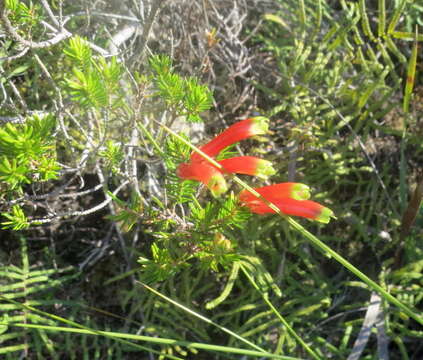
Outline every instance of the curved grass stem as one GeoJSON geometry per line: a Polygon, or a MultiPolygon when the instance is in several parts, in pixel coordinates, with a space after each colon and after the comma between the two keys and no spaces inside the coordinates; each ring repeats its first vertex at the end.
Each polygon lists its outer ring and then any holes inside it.
{"type": "MultiPolygon", "coordinates": [[[[55,332],[85,334],[97,336],[103,336],[139,350],[150,352],[174,360],[183,360],[182,358],[169,354],[165,354],[154,349],[139,344],[136,342],[145,342],[151,344],[155,344],[169,346],[182,346],[190,349],[194,349],[236,354],[265,358],[270,358],[282,360],[303,360],[299,358],[272,354],[263,350],[250,350],[233,347],[221,346],[212,344],[192,342],[166,338],[147,336],[125,333],[105,331],[94,329],[76,322],[38,309],[33,307],[2,296],[0,295],[1,299],[27,310],[53,320],[64,323],[69,327],[63,327],[37,324],[0,321],[0,326],[9,327],[16,327],[30,329],[30,328],[55,332]]],[[[257,345],[256,348],[260,349],[257,345]]]]}
{"type": "Polygon", "coordinates": [[[248,273],[245,268],[241,264],[241,268],[243,272],[253,286],[261,295],[263,299],[273,312],[278,318],[287,330],[301,345],[312,357],[312,358],[318,360],[322,360],[302,339],[289,324],[282,315],[281,315],[270,301],[267,294],[263,293],[254,280],[248,273]]]}
{"type": "Polygon", "coordinates": [[[286,217],[284,217],[292,227],[298,231],[323,253],[332,257],[351,272],[368,285],[369,288],[377,292],[387,301],[398,307],[406,314],[422,325],[423,325],[423,317],[420,316],[407,306],[393,296],[381,286],[371,279],[334,250],[320,240],[292,218],[286,217]]]}
{"type": "Polygon", "coordinates": [[[171,299],[158,291],[154,289],[143,283],[139,282],[143,287],[152,292],[156,295],[176,306],[180,308],[186,312],[200,319],[205,322],[210,324],[216,327],[234,337],[258,351],[263,353],[267,353],[267,351],[261,348],[253,343],[249,341],[232,331],[216,323],[204,316],[171,299]]]}

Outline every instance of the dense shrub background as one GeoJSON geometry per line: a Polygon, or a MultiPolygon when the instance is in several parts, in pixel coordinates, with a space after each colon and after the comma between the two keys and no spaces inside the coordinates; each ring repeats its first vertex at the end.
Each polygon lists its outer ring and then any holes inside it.
{"type": "MultiPolygon", "coordinates": [[[[241,349],[269,352],[294,358],[375,359],[418,359],[423,356],[421,324],[377,294],[327,254],[321,252],[278,216],[254,217],[236,205],[239,186],[233,183],[227,196],[217,200],[195,182],[183,182],[175,176],[177,164],[188,159],[191,150],[185,142],[166,131],[164,125],[194,144],[201,144],[236,121],[259,113],[270,118],[270,134],[230,149],[228,153],[246,153],[272,160],[277,171],[271,182],[296,181],[310,185],[315,199],[333,209],[338,219],[325,226],[301,220],[301,224],[419,315],[422,310],[422,214],[423,90],[421,49],[423,8],[419,1],[239,0],[41,1],[0,0],[0,235],[0,353],[10,360],[25,357],[32,359],[151,359],[160,358],[224,359],[257,358],[241,349]],[[255,348],[143,287],[143,283],[255,344],[255,348]],[[94,336],[88,332],[94,329],[113,332],[94,336]],[[75,334],[53,326],[66,326],[79,330],[75,334]],[[237,347],[236,355],[216,346],[237,347]],[[313,350],[311,355],[289,328],[313,350]],[[266,301],[270,301],[286,323],[281,321],[266,301]],[[163,337],[182,342],[176,344],[164,343],[163,337]],[[182,341],[208,344],[202,348],[182,341]],[[141,342],[129,335],[147,336],[141,342]]],[[[263,184],[259,180],[244,178],[252,186],[263,184]]]]}

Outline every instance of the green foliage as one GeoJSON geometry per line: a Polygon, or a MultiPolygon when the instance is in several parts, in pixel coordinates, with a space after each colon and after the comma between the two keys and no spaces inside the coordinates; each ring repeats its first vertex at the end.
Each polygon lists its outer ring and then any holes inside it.
{"type": "Polygon", "coordinates": [[[3,229],[12,229],[16,231],[21,230],[27,229],[30,225],[22,209],[19,205],[14,205],[11,210],[12,210],[11,213],[2,213],[1,215],[8,219],[10,221],[3,221],[1,224],[3,229]]]}
{"type": "MultiPolygon", "coordinates": [[[[165,142],[165,163],[167,172],[166,181],[167,197],[174,205],[168,204],[167,206],[178,207],[185,203],[189,203],[189,212],[184,214],[181,220],[177,214],[151,221],[155,226],[150,230],[155,239],[151,249],[151,261],[143,257],[140,261],[143,265],[143,281],[162,281],[177,274],[185,267],[193,266],[192,259],[198,259],[201,268],[219,271],[220,267],[227,268],[231,267],[233,262],[240,258],[236,253],[236,231],[250,218],[250,213],[245,209],[240,207],[234,194],[230,194],[220,201],[208,202],[204,206],[195,198],[199,182],[189,181],[182,181],[177,176],[177,168],[180,163],[189,161],[191,150],[182,140],[170,136],[165,142]]],[[[157,211],[152,211],[152,218],[156,217],[157,211]]],[[[161,203],[159,212],[165,207],[161,203]]]]}
{"type": "Polygon", "coordinates": [[[24,2],[17,0],[5,0],[5,4],[6,8],[10,10],[12,15],[11,18],[12,22],[18,22],[22,25],[27,25],[25,26],[31,27],[37,23],[40,19],[38,12],[39,12],[39,6],[31,3],[28,7],[24,2]]]}
{"type": "Polygon", "coordinates": [[[52,115],[48,115],[42,118],[35,114],[32,118],[28,118],[24,124],[17,124],[7,123],[5,127],[0,130],[1,141],[0,146],[0,154],[10,156],[19,159],[30,157],[34,158],[50,151],[54,148],[52,144],[53,140],[52,133],[55,126],[55,120],[52,115]]]}
{"type": "Polygon", "coordinates": [[[183,264],[175,262],[170,253],[169,249],[164,248],[160,248],[155,242],[151,247],[151,260],[141,257],[138,260],[142,267],[142,275],[141,279],[147,283],[155,283],[163,281],[176,274],[184,267],[183,264]]]}
{"type": "MultiPolygon", "coordinates": [[[[335,13],[326,2],[319,2],[320,10],[311,2],[305,5],[305,23],[297,22],[296,11],[301,11],[295,1],[283,1],[281,13],[268,16],[264,34],[259,38],[275,56],[280,73],[276,76],[282,81],[271,81],[282,84],[276,88],[257,83],[257,87],[274,100],[270,115],[282,114],[293,119],[295,124],[286,135],[290,143],[302,150],[295,152],[298,159],[297,172],[304,175],[304,181],[323,191],[321,197],[329,195],[324,189],[335,193],[333,184],[346,189],[359,186],[377,172],[375,165],[370,162],[363,144],[373,136],[375,130],[390,130],[385,126],[381,129],[378,125],[392,109],[400,106],[401,102],[393,95],[402,88],[401,70],[407,62],[398,47],[407,45],[397,41],[393,37],[399,18],[407,5],[406,1],[399,2],[394,11],[387,19],[383,1],[379,2],[379,16],[377,25],[368,14],[368,2],[340,2],[342,10],[335,13]],[[330,27],[322,28],[322,21],[330,27]],[[294,33],[302,34],[297,37],[289,35],[294,33]]],[[[391,202],[385,212],[389,220],[398,215],[391,202]]],[[[344,204],[341,211],[349,214],[352,209],[344,204]]],[[[281,172],[285,171],[289,163],[281,161],[281,172]]],[[[386,193],[380,196],[390,196],[386,193]]]]}
{"type": "MultiPolygon", "coordinates": [[[[55,118],[49,114],[43,117],[36,115],[27,118],[24,123],[20,124],[7,123],[3,128],[0,128],[0,187],[3,191],[0,197],[4,199],[17,194],[23,194],[24,185],[43,182],[58,178],[60,167],[56,159],[55,139],[53,135],[55,128],[55,118]]],[[[2,212],[2,215],[8,220],[1,223],[3,228],[8,228],[16,230],[21,230],[29,227],[30,224],[20,205],[15,205],[11,208],[11,212],[2,212]]]]}
{"type": "Polygon", "coordinates": [[[412,94],[415,80],[415,75],[416,71],[418,46],[417,43],[417,32],[416,35],[415,41],[409,61],[408,65],[406,83],[404,93],[403,109],[406,114],[409,110],[409,106],[410,98],[412,94]]]}
{"type": "Polygon", "coordinates": [[[70,39],[68,47],[63,52],[72,60],[73,66],[73,77],[65,77],[65,84],[74,101],[78,102],[83,108],[91,108],[98,109],[109,107],[113,108],[122,105],[121,99],[123,95],[123,90],[119,84],[119,80],[123,72],[123,68],[113,56],[108,62],[103,57],[95,58],[88,44],[81,37],[75,37],[70,39]]]}
{"type": "MultiPolygon", "coordinates": [[[[273,100],[270,114],[295,121],[289,132],[280,127],[285,142],[291,147],[290,157],[279,162],[282,174],[294,164],[296,177],[318,189],[317,198],[333,199],[335,212],[340,220],[328,233],[322,232],[321,238],[327,243],[335,246],[350,259],[362,260],[364,255],[368,263],[376,264],[367,268],[379,275],[382,283],[396,288],[391,292],[416,309],[421,308],[421,300],[414,291],[422,290],[412,279],[415,274],[410,268],[394,273],[412,289],[403,296],[400,289],[380,265],[383,259],[388,259],[385,263],[392,272],[392,247],[400,244],[398,233],[401,204],[406,202],[407,175],[412,177],[415,171],[417,153],[404,151],[413,136],[411,126],[403,123],[413,118],[401,112],[402,106],[412,102],[412,83],[417,80],[414,70],[416,66],[416,45],[412,47],[402,39],[419,41],[420,37],[410,34],[400,34],[397,28],[403,28],[405,19],[409,18],[411,2],[397,0],[392,11],[385,11],[385,2],[338,2],[342,10],[335,10],[325,1],[306,1],[280,1],[282,12],[266,16],[267,23],[259,39],[273,53],[279,72],[275,77],[257,84],[257,88],[273,100]],[[393,132],[392,120],[402,123],[401,131],[393,132]],[[401,97],[406,72],[408,79],[403,101],[401,97]],[[392,236],[389,241],[380,235],[385,231],[392,236]],[[379,18],[370,15],[376,10],[379,18]],[[393,139],[388,134],[401,135],[393,139]]],[[[313,282],[315,290],[324,275],[313,271],[315,254],[311,257],[302,251],[301,246],[291,247],[285,243],[281,249],[291,262],[283,276],[290,283],[280,286],[290,299],[301,299],[302,309],[280,307],[281,312],[297,316],[303,321],[314,316],[324,318],[331,298],[336,297],[337,289],[332,288],[318,300],[295,285],[297,277],[313,282]],[[299,256],[308,263],[306,270],[293,259],[299,256]]],[[[312,340],[315,347],[324,359],[329,352],[340,358],[347,358],[350,345],[361,319],[340,329],[342,341],[333,343],[329,334],[312,340]]],[[[385,311],[385,319],[392,322],[388,329],[402,338],[410,330],[410,323],[402,324],[406,317],[385,311]]],[[[417,234],[407,240],[406,248],[421,253],[421,247],[413,248],[417,234]]],[[[291,243],[293,235],[269,235],[273,242],[280,236],[291,243]]],[[[267,257],[271,257],[269,250],[257,249],[267,257]]],[[[361,299],[348,308],[355,308],[363,303],[361,299]]],[[[301,324],[296,324],[295,329],[301,332],[301,324]]],[[[404,257],[413,262],[410,254],[404,257]]],[[[332,282],[335,287],[341,286],[332,282]]]]}
{"type": "Polygon", "coordinates": [[[9,73],[8,73],[6,77],[1,77],[0,80],[1,83],[4,83],[5,80],[10,79],[14,77],[22,75],[26,73],[29,67],[28,63],[24,65],[22,65],[15,68],[9,73]]]}
{"type": "Polygon", "coordinates": [[[92,107],[97,108],[106,107],[108,104],[107,92],[101,77],[99,73],[95,71],[89,71],[88,73],[84,73],[84,72],[75,68],[74,73],[76,80],[67,79],[67,85],[70,89],[69,93],[73,96],[73,100],[78,102],[84,107],[92,107]]]}
{"type": "Polygon", "coordinates": [[[159,90],[159,94],[164,98],[169,105],[178,106],[184,97],[183,80],[178,74],[170,72],[157,73],[156,83],[159,90]]]}
{"type": "MultiPolygon", "coordinates": [[[[180,163],[189,161],[191,150],[185,143],[173,137],[168,137],[165,144],[165,150],[166,156],[164,160],[165,162],[167,173],[165,186],[169,196],[172,201],[177,204],[183,204],[191,201],[198,187],[197,183],[193,181],[181,181],[177,175],[177,168],[180,163]]],[[[182,135],[182,136],[188,140],[186,136],[182,135]]]]}
{"type": "Polygon", "coordinates": [[[243,269],[246,272],[252,277],[254,281],[259,287],[261,292],[267,295],[267,297],[271,289],[278,297],[282,297],[282,293],[279,287],[271,275],[265,267],[260,259],[256,256],[243,256],[241,262],[240,260],[240,265],[243,269]]]}
{"type": "Polygon", "coordinates": [[[116,143],[111,140],[107,140],[105,144],[105,149],[98,154],[105,159],[106,163],[106,168],[110,170],[112,173],[117,174],[119,171],[120,166],[124,158],[124,153],[123,153],[121,145],[116,143]]]}
{"type": "MultiPolygon", "coordinates": [[[[116,57],[112,57],[108,63],[104,57],[99,58],[98,63],[94,63],[97,69],[102,76],[107,89],[108,93],[112,94],[117,92],[120,87],[119,81],[123,74],[123,69],[121,65],[117,61],[116,57]]],[[[117,106],[121,103],[115,100],[112,106],[117,106]]]]}
{"type": "Polygon", "coordinates": [[[164,55],[158,55],[150,57],[150,65],[154,73],[154,81],[157,87],[159,96],[163,98],[168,105],[180,116],[186,116],[188,121],[193,122],[201,122],[200,113],[210,109],[213,104],[213,95],[206,85],[199,84],[197,79],[192,77],[184,78],[173,71],[172,62],[170,58],[164,55]]]}
{"type": "MultiPolygon", "coordinates": [[[[350,123],[355,124],[356,131],[364,124],[368,126],[379,119],[384,113],[376,111],[402,82],[394,70],[395,55],[402,62],[403,58],[392,40],[389,29],[387,34],[377,39],[371,30],[364,6],[364,0],[356,4],[341,2],[343,10],[341,21],[333,20],[328,8],[325,7],[324,15],[331,26],[327,31],[318,33],[313,20],[306,23],[309,28],[308,35],[300,39],[285,36],[276,41],[274,37],[287,32],[277,24],[269,24],[268,30],[270,36],[262,39],[276,55],[282,76],[293,81],[284,81],[281,89],[268,92],[277,98],[277,93],[284,94],[282,102],[273,108],[272,115],[285,110],[300,123],[308,122],[312,119],[323,119],[317,122],[322,132],[330,135],[350,123]],[[324,93],[326,99],[330,99],[332,104],[336,106],[338,99],[342,99],[341,112],[345,117],[345,121],[340,121],[339,116],[318,97],[324,93]],[[373,43],[364,42],[365,37],[375,39],[373,43]],[[375,52],[381,51],[382,55],[376,58],[375,52]]],[[[393,30],[396,24],[394,14],[389,28],[393,30]]],[[[285,2],[282,6],[288,8],[293,4],[285,2]]],[[[288,19],[295,25],[294,18],[288,19]]]]}
{"type": "Polygon", "coordinates": [[[30,264],[26,239],[22,235],[19,239],[20,244],[21,266],[9,265],[0,266],[0,282],[2,290],[0,297],[0,306],[2,327],[0,333],[0,353],[4,355],[9,356],[25,349],[30,350],[40,358],[48,357],[54,359],[58,358],[57,347],[50,333],[40,329],[28,329],[24,330],[11,326],[14,323],[24,323],[46,325],[56,325],[55,321],[23,309],[20,303],[36,307],[41,307],[54,305],[58,306],[64,302],[55,298],[54,294],[77,275],[71,267],[60,269],[55,268],[45,269],[30,264]]]}
{"type": "Polygon", "coordinates": [[[216,230],[223,231],[232,229],[237,227],[241,228],[244,222],[250,218],[250,212],[240,207],[235,195],[231,193],[220,202],[207,202],[204,208],[197,202],[192,202],[190,205],[191,215],[194,221],[195,226],[194,230],[201,233],[212,232],[216,230]]]}
{"type": "Polygon", "coordinates": [[[3,157],[2,162],[0,165],[0,178],[3,182],[7,183],[10,188],[10,190],[14,190],[18,188],[21,193],[21,185],[26,183],[30,183],[30,181],[27,177],[28,169],[26,166],[17,164],[17,159],[12,159],[10,162],[7,157],[3,157]]]}
{"type": "Polygon", "coordinates": [[[230,268],[234,261],[238,260],[236,236],[237,230],[251,216],[246,210],[240,207],[235,197],[231,195],[220,203],[208,203],[203,207],[193,196],[189,214],[186,214],[184,221],[190,225],[188,230],[187,225],[178,224],[173,218],[155,221],[155,228],[150,231],[155,238],[155,243],[151,246],[152,260],[142,258],[143,270],[143,281],[162,281],[173,276],[186,267],[199,266],[205,270],[210,269],[217,272],[222,268],[230,268]],[[193,262],[196,258],[200,263],[193,262]]]}
{"type": "Polygon", "coordinates": [[[55,141],[53,134],[55,126],[55,117],[49,114],[43,117],[36,115],[27,118],[23,124],[16,124],[8,123],[0,129],[0,184],[6,190],[2,195],[15,192],[22,193],[23,189],[23,185],[41,181],[46,181],[57,178],[58,172],[60,168],[56,160],[55,141]]]}
{"type": "Polygon", "coordinates": [[[136,192],[132,192],[129,202],[122,201],[110,192],[108,194],[116,203],[119,207],[116,215],[110,215],[106,217],[113,221],[120,223],[123,231],[127,232],[131,230],[133,226],[137,223],[142,215],[143,211],[143,205],[140,196],[136,192]]]}
{"type": "Polygon", "coordinates": [[[183,101],[184,108],[186,109],[186,113],[188,121],[197,122],[202,121],[199,115],[202,112],[210,109],[213,105],[213,101],[212,94],[206,85],[202,85],[198,84],[198,79],[190,77],[185,80],[185,87],[186,95],[183,101]]]}
{"type": "Polygon", "coordinates": [[[73,60],[73,65],[78,68],[82,70],[88,70],[92,67],[93,56],[91,48],[85,43],[81,37],[75,36],[70,39],[67,47],[63,50],[64,54],[73,60]]]}

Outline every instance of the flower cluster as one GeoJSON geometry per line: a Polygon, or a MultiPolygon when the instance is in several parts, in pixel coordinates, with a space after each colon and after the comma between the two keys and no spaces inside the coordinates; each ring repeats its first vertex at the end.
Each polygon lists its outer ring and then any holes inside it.
{"type": "MultiPolygon", "coordinates": [[[[199,181],[208,187],[214,196],[218,196],[227,191],[227,185],[224,177],[224,173],[233,173],[257,176],[264,179],[275,173],[271,163],[266,160],[251,156],[239,156],[217,161],[222,167],[218,168],[194,151],[190,158],[190,162],[180,164],[177,170],[177,174],[180,178],[199,181]]],[[[310,196],[309,186],[299,183],[287,182],[262,187],[254,188],[262,197],[276,206],[283,214],[303,217],[326,223],[334,216],[331,210],[318,203],[308,200],[310,196]]],[[[231,145],[242,140],[253,136],[266,134],[268,127],[268,119],[264,117],[256,117],[243,120],[236,123],[228,128],[209,142],[198,149],[210,157],[215,158],[222,150],[231,145]]],[[[241,204],[249,208],[251,212],[259,214],[276,213],[264,201],[247,190],[243,190],[239,195],[239,200],[241,204]]]]}
{"type": "MultiPolygon", "coordinates": [[[[183,163],[178,166],[177,174],[180,178],[200,181],[208,187],[214,196],[218,196],[227,191],[227,185],[223,175],[225,173],[234,173],[252,175],[265,179],[269,176],[274,174],[275,172],[270,162],[253,156],[240,156],[217,161],[223,167],[220,170],[205,159],[198,153],[194,152],[191,156],[189,163],[183,163]]],[[[264,117],[255,117],[240,121],[231,126],[209,142],[199,148],[203,152],[214,159],[222,150],[231,145],[244,139],[257,135],[261,135],[266,133],[268,129],[268,119],[264,117]]]]}

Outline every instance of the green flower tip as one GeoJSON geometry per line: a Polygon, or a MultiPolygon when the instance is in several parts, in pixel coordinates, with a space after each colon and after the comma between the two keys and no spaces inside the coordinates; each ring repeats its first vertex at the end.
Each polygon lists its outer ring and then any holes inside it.
{"type": "Polygon", "coordinates": [[[263,159],[259,159],[261,160],[257,163],[256,173],[255,175],[260,178],[266,181],[268,177],[273,175],[277,172],[276,171],[273,167],[271,162],[263,159]]]}
{"type": "Polygon", "coordinates": [[[327,224],[331,219],[332,218],[336,219],[336,218],[332,210],[326,207],[323,207],[320,213],[315,219],[316,221],[327,224]]]}
{"type": "Polygon", "coordinates": [[[291,198],[295,199],[296,200],[306,200],[310,198],[310,189],[307,185],[299,183],[295,183],[297,184],[293,185],[291,193],[291,198]]]}
{"type": "Polygon", "coordinates": [[[227,185],[225,180],[221,174],[217,175],[215,175],[211,177],[210,181],[208,183],[208,187],[215,198],[225,193],[228,189],[227,185]]]}
{"type": "Polygon", "coordinates": [[[259,116],[251,118],[252,122],[252,126],[253,132],[255,135],[262,135],[267,133],[268,132],[269,120],[268,118],[262,116],[259,116]]]}

